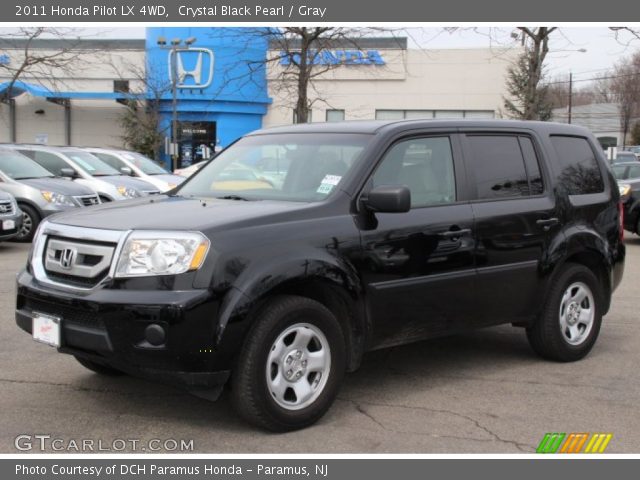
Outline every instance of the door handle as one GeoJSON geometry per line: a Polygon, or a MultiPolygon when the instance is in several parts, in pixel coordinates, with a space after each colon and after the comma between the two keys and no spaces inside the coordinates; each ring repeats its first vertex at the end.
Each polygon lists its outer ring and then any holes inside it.
{"type": "Polygon", "coordinates": [[[551,227],[556,225],[559,224],[559,219],[554,217],[555,218],[542,219],[538,219],[536,222],[537,225],[543,227],[543,230],[546,231],[550,230],[551,227]]]}
{"type": "Polygon", "coordinates": [[[444,232],[440,233],[440,236],[444,238],[449,239],[455,240],[464,235],[470,234],[471,233],[471,229],[461,229],[457,230],[451,230],[444,232]]]}

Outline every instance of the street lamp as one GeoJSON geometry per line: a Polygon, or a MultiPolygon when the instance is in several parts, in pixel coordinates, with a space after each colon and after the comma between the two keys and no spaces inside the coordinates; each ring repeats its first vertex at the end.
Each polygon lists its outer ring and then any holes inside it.
{"type": "Polygon", "coordinates": [[[157,38],[157,44],[161,49],[170,51],[169,55],[170,61],[172,89],[172,125],[171,142],[172,170],[176,170],[179,155],[177,143],[178,139],[177,99],[177,86],[179,82],[177,68],[177,52],[189,50],[190,46],[197,41],[195,37],[189,37],[183,41],[185,46],[181,48],[182,38],[172,38],[168,47],[166,37],[161,36],[157,38]]]}
{"type": "MultiPolygon", "coordinates": [[[[569,74],[569,78],[568,107],[568,112],[567,123],[572,124],[572,103],[573,81],[573,76],[571,70],[569,74]]],[[[584,48],[578,49],[572,49],[558,50],[554,50],[554,53],[559,52],[571,52],[586,53],[588,49],[584,48]]]]}

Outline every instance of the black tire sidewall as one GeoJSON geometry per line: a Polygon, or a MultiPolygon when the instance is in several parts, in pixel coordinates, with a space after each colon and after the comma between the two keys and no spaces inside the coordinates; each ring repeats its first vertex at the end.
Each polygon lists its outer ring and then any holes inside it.
{"type": "MultiPolygon", "coordinates": [[[[344,335],[340,325],[331,312],[322,305],[310,299],[288,296],[275,300],[288,302],[287,307],[276,309],[277,313],[268,313],[257,321],[262,323],[251,331],[246,347],[242,354],[252,356],[246,378],[251,379],[252,385],[250,385],[256,404],[265,420],[262,425],[272,430],[285,431],[304,427],[312,424],[324,415],[334,401],[343,378],[346,366],[344,335]],[[288,410],[278,405],[272,397],[267,384],[266,372],[268,355],[273,344],[279,335],[289,327],[299,323],[308,323],[318,328],[325,336],[329,345],[331,360],[331,364],[329,376],[322,392],[312,404],[300,410],[288,410]]],[[[243,369],[242,360],[237,367],[243,369]]]]}
{"type": "Polygon", "coordinates": [[[544,327],[549,338],[552,355],[562,361],[572,361],[580,359],[590,352],[598,337],[602,319],[602,294],[600,286],[596,277],[588,268],[575,264],[569,266],[563,271],[554,284],[553,291],[545,310],[544,327]],[[578,345],[572,345],[565,338],[560,328],[559,315],[562,298],[565,292],[570,285],[577,282],[585,283],[591,291],[594,301],[595,314],[592,328],[587,338],[578,345]]]}
{"type": "Polygon", "coordinates": [[[15,241],[22,242],[28,242],[32,241],[38,226],[41,220],[40,216],[36,210],[32,206],[21,204],[23,205],[19,205],[20,210],[25,214],[30,217],[32,225],[31,231],[27,236],[23,237],[17,236],[15,241]]]}

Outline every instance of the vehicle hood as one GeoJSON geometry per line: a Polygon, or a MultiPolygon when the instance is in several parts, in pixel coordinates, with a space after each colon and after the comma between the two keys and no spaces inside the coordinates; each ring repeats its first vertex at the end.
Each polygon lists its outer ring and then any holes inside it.
{"type": "Polygon", "coordinates": [[[178,175],[170,174],[159,174],[157,175],[151,175],[151,178],[156,179],[172,184],[178,185],[185,181],[187,179],[186,178],[178,175]]]}
{"type": "Polygon", "coordinates": [[[258,221],[275,221],[272,217],[283,213],[282,222],[295,210],[309,208],[310,204],[291,202],[269,201],[247,201],[189,198],[174,196],[158,195],[156,196],[103,204],[89,209],[79,209],[56,215],[55,223],[74,226],[115,230],[180,230],[207,231],[217,227],[242,224],[251,225],[258,221]]]}
{"type": "Polygon", "coordinates": [[[129,176],[125,175],[115,175],[111,176],[105,176],[93,177],[97,179],[104,181],[113,185],[117,187],[119,186],[123,186],[128,188],[132,188],[138,191],[157,191],[158,189],[154,186],[149,183],[139,179],[133,178],[129,176]]]}
{"type": "Polygon", "coordinates": [[[92,189],[74,182],[70,180],[61,178],[41,178],[37,179],[33,179],[17,180],[18,183],[24,184],[39,190],[43,190],[50,191],[55,193],[73,196],[91,195],[96,193],[92,189]]]}

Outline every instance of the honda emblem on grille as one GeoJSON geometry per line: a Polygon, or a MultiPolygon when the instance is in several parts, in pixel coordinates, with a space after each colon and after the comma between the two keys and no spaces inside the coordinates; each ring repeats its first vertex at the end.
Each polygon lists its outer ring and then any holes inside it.
{"type": "Polygon", "coordinates": [[[72,267],[75,255],[75,250],[70,248],[66,248],[61,251],[60,258],[60,266],[65,269],[70,270],[72,267]]]}

